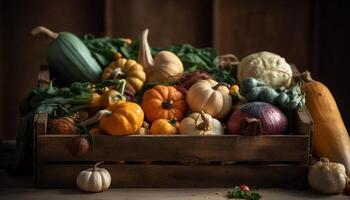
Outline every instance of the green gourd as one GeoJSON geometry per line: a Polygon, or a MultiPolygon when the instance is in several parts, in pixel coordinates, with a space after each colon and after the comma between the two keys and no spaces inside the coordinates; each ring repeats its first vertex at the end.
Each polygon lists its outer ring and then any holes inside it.
{"type": "Polygon", "coordinates": [[[283,88],[275,90],[263,82],[263,81],[250,77],[241,82],[240,92],[245,98],[247,102],[261,101],[280,106],[284,108],[290,109],[294,109],[305,104],[305,96],[298,84],[288,89],[283,88]]]}
{"type": "Polygon", "coordinates": [[[71,33],[67,32],[56,33],[44,27],[40,26],[32,29],[32,34],[35,35],[42,33],[53,39],[49,45],[46,50],[47,56],[47,60],[51,70],[57,75],[59,80],[64,83],[67,84],[77,81],[80,82],[90,82],[95,83],[99,81],[100,74],[102,73],[102,69],[97,62],[92,56],[88,49],[85,45],[78,37],[71,33]]]}
{"type": "Polygon", "coordinates": [[[279,95],[280,94],[273,89],[269,87],[265,86],[264,86],[261,90],[259,94],[259,99],[264,101],[265,102],[272,104],[275,104],[277,100],[277,98],[279,95]]]}

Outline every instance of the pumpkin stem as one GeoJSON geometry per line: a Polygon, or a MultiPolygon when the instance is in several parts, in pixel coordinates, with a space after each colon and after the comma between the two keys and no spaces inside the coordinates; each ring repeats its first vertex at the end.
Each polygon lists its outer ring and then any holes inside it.
{"type": "Polygon", "coordinates": [[[143,67],[145,70],[146,72],[149,67],[153,67],[154,65],[154,60],[152,56],[150,48],[148,42],[148,34],[149,30],[147,29],[145,29],[141,34],[141,39],[140,37],[141,42],[138,54],[138,61],[139,63],[146,63],[146,65],[144,64],[143,67]]]}
{"type": "Polygon", "coordinates": [[[173,105],[173,101],[171,100],[166,100],[162,102],[162,106],[163,108],[168,110],[171,109],[173,105]]]}
{"type": "Polygon", "coordinates": [[[43,26],[39,26],[35,27],[33,30],[32,28],[31,34],[35,36],[35,35],[40,34],[44,34],[49,37],[53,39],[56,39],[57,38],[59,34],[52,31],[43,26]]]}
{"type": "Polygon", "coordinates": [[[299,82],[303,83],[306,82],[310,82],[314,81],[311,76],[311,73],[308,71],[304,71],[306,72],[303,72],[297,75],[293,76],[293,77],[295,81],[301,83],[299,82]]]}
{"type": "Polygon", "coordinates": [[[121,68],[115,68],[112,72],[110,78],[113,79],[124,79],[128,76],[123,72],[122,72],[121,68]]]}
{"type": "Polygon", "coordinates": [[[230,85],[226,83],[222,82],[219,83],[218,83],[213,87],[211,87],[215,90],[217,90],[220,86],[224,86],[230,88],[230,85]]]}
{"type": "Polygon", "coordinates": [[[101,164],[105,162],[103,161],[99,161],[101,162],[96,163],[93,168],[93,171],[96,171],[97,167],[101,164]]]}
{"type": "Polygon", "coordinates": [[[178,127],[176,126],[177,124],[177,120],[174,118],[167,121],[174,127],[178,127]]]}
{"type": "Polygon", "coordinates": [[[82,126],[85,127],[96,123],[104,116],[109,116],[113,113],[111,111],[107,110],[101,110],[97,112],[95,116],[84,121],[78,124],[78,126],[82,126]]]}
{"type": "Polygon", "coordinates": [[[327,165],[328,165],[330,161],[326,158],[325,157],[321,157],[320,160],[321,162],[327,165]]]}
{"type": "MultiPolygon", "coordinates": [[[[209,119],[203,114],[205,114],[204,111],[201,111],[200,114],[200,116],[202,120],[203,121],[199,124],[197,126],[198,129],[206,131],[209,131],[213,128],[210,126],[209,119]]],[[[197,119],[198,121],[198,118],[197,119]]]]}
{"type": "Polygon", "coordinates": [[[312,76],[311,78],[311,73],[308,71],[306,71],[300,74],[302,80],[306,81],[304,82],[309,82],[313,81],[312,76]]]}

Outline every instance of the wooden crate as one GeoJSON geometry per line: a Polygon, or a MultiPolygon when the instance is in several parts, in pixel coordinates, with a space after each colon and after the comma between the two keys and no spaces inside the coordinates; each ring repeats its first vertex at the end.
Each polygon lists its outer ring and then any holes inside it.
{"type": "Polygon", "coordinates": [[[311,124],[305,108],[301,108],[296,113],[296,128],[293,135],[261,136],[234,136],[230,135],[218,136],[185,136],[181,135],[169,136],[136,135],[128,136],[120,136],[98,135],[94,136],[94,144],[95,148],[83,156],[75,157],[70,154],[67,147],[76,135],[54,135],[46,134],[47,114],[37,114],[35,118],[36,137],[35,142],[35,155],[36,165],[35,170],[36,186],[41,187],[74,187],[76,176],[80,170],[90,167],[92,163],[103,160],[108,161],[105,166],[112,174],[112,187],[230,187],[237,184],[244,183],[261,187],[301,187],[305,184],[311,153],[311,124]],[[125,160],[126,164],[118,164],[113,161],[125,160]],[[156,161],[148,165],[141,162],[146,161],[156,161]],[[184,165],[189,162],[196,165],[184,165]],[[223,166],[223,162],[230,163],[223,166]]]}
{"type": "MultiPolygon", "coordinates": [[[[216,187],[230,187],[242,183],[259,187],[306,187],[308,168],[312,153],[312,122],[306,109],[301,108],[296,111],[288,114],[290,126],[290,134],[271,136],[236,136],[232,135],[214,136],[187,136],[183,135],[165,136],[142,135],[120,136],[98,135],[94,136],[94,148],[84,155],[79,157],[72,156],[69,152],[67,147],[77,135],[56,135],[46,134],[48,114],[36,114],[35,119],[34,141],[35,179],[36,186],[42,188],[75,187],[75,177],[81,170],[91,167],[93,163],[103,160],[107,162],[102,166],[110,171],[112,178],[112,187],[133,188],[145,188],[154,187],[159,188],[216,187]],[[126,161],[122,164],[114,161],[126,161]],[[141,161],[154,161],[146,163],[141,161]]],[[[40,76],[47,78],[48,74],[40,76]]]]}

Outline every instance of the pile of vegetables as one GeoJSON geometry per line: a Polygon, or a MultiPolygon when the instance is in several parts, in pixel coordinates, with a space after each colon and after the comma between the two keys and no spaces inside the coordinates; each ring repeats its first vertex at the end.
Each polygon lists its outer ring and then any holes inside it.
{"type": "MultiPolygon", "coordinates": [[[[314,147],[316,156],[329,158],[322,160],[311,169],[309,180],[312,187],[319,190],[325,190],[312,177],[335,176],[342,181],[338,186],[331,189],[326,193],[341,192],[347,183],[350,170],[350,140],[336,104],[329,90],[322,83],[312,80],[309,74],[292,78],[292,68],[281,56],[268,52],[260,52],[244,57],[240,63],[235,56],[235,62],[228,64],[220,59],[213,48],[197,49],[187,44],[170,46],[163,48],[151,48],[148,42],[148,29],[142,32],[139,39],[134,40],[122,38],[96,38],[88,33],[82,40],[70,33],[55,33],[43,27],[33,29],[33,34],[44,33],[54,39],[47,49],[47,60],[58,81],[49,83],[48,88],[36,88],[31,92],[22,109],[22,115],[33,116],[33,113],[44,112],[50,115],[48,134],[90,134],[92,139],[96,134],[121,135],[143,134],[160,135],[173,135],[177,134],[202,136],[231,134],[252,137],[260,135],[274,135],[287,134],[288,119],[285,114],[287,110],[294,110],[306,105],[315,122],[314,147]],[[334,165],[330,162],[340,162],[334,165]],[[339,172],[332,172],[333,168],[339,172]]],[[[77,177],[77,185],[83,190],[96,192],[105,190],[110,185],[110,177],[109,173],[97,167],[99,163],[93,168],[83,172],[77,177]],[[87,189],[88,175],[101,176],[102,182],[97,183],[95,188],[87,189]]],[[[79,156],[89,151],[90,141],[81,136],[72,149],[79,149],[74,154],[79,156]]],[[[228,196],[242,198],[260,199],[259,195],[247,192],[238,187],[228,196]]],[[[23,140],[28,134],[28,128],[19,137],[23,140]]],[[[326,177],[324,183],[333,184],[326,177]]]]}

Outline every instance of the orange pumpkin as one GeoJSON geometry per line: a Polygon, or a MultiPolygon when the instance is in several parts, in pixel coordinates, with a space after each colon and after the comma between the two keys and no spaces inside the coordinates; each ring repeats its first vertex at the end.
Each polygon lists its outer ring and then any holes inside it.
{"type": "Polygon", "coordinates": [[[179,91],[174,87],[170,86],[156,85],[156,86],[148,90],[144,93],[142,102],[141,106],[144,112],[147,119],[152,122],[158,119],[172,119],[181,120],[184,116],[186,109],[186,105],[185,96],[179,91]]]}
{"type": "Polygon", "coordinates": [[[100,111],[101,115],[100,120],[100,128],[106,132],[111,135],[127,135],[134,134],[141,126],[143,122],[144,118],[144,113],[139,105],[131,102],[126,102],[121,100],[116,102],[110,106],[103,112],[100,111]]]}
{"type": "Polygon", "coordinates": [[[178,133],[178,131],[179,123],[174,119],[169,120],[165,119],[157,119],[152,123],[150,131],[150,134],[155,135],[163,134],[166,135],[173,135],[178,133]]]}

